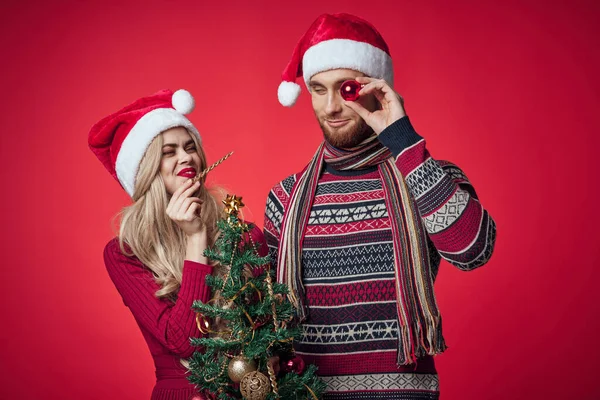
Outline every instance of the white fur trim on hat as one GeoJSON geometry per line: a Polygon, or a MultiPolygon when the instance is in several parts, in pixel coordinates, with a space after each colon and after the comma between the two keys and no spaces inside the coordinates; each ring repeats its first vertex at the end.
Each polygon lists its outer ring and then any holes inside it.
{"type": "Polygon", "coordinates": [[[305,53],[302,61],[303,77],[307,87],[311,77],[318,73],[334,69],[350,69],[361,72],[370,77],[383,79],[391,86],[393,86],[393,65],[391,57],[384,51],[370,44],[347,39],[333,39],[321,42],[309,48],[305,53]]]}
{"type": "Polygon", "coordinates": [[[135,189],[135,182],[140,163],[148,147],[154,138],[161,133],[169,129],[176,127],[184,127],[200,141],[200,137],[199,133],[192,123],[181,113],[176,110],[169,108],[159,108],[151,111],[141,117],[133,127],[123,142],[117,156],[115,168],[119,181],[127,193],[132,197],[135,189]]]}
{"type": "Polygon", "coordinates": [[[195,101],[192,95],[186,90],[182,89],[175,91],[172,97],[172,104],[174,109],[183,114],[186,115],[190,113],[194,110],[195,106],[195,101]]]}
{"type": "Polygon", "coordinates": [[[294,82],[282,81],[278,88],[278,98],[280,103],[284,106],[289,107],[293,106],[296,102],[300,94],[301,90],[300,86],[294,82]]]}

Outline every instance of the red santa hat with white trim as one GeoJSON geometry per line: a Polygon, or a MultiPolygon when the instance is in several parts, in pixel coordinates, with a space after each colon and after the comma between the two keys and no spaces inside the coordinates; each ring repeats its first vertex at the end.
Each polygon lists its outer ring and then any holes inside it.
{"type": "Polygon", "coordinates": [[[184,115],[190,113],[195,107],[194,99],[188,91],[182,89],[175,92],[168,90],[162,90],[150,96],[141,98],[118,111],[102,119],[91,128],[88,138],[89,147],[109,172],[121,185],[129,195],[133,197],[139,166],[148,147],[155,137],[166,130],[177,127],[184,127],[200,141],[201,139],[198,131],[184,115]]]}
{"type": "Polygon", "coordinates": [[[350,14],[341,13],[337,14],[323,14],[317,18],[296,45],[290,61],[282,75],[282,82],[278,89],[278,98],[280,103],[288,108],[294,105],[301,91],[301,87],[295,83],[297,77],[303,77],[306,86],[314,74],[333,69],[351,69],[361,72],[370,77],[381,79],[385,79],[388,84],[393,85],[393,66],[388,47],[383,38],[371,23],[350,14]]]}

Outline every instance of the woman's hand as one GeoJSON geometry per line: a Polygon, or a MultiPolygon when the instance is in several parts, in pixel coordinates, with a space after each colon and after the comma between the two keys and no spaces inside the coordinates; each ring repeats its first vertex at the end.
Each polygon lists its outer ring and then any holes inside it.
{"type": "Polygon", "coordinates": [[[187,236],[192,236],[200,233],[203,229],[202,221],[200,217],[202,208],[202,203],[201,199],[197,197],[193,197],[193,194],[201,187],[199,182],[191,184],[192,180],[188,180],[176,190],[170,200],[166,210],[167,215],[180,227],[187,236]]]}
{"type": "Polygon", "coordinates": [[[192,183],[192,180],[188,180],[176,190],[170,200],[166,210],[167,215],[180,227],[187,237],[187,246],[185,259],[202,263],[207,264],[208,261],[203,253],[207,246],[207,233],[206,228],[201,218],[202,206],[202,199],[193,196],[200,187],[201,183],[199,182],[192,183]]]}

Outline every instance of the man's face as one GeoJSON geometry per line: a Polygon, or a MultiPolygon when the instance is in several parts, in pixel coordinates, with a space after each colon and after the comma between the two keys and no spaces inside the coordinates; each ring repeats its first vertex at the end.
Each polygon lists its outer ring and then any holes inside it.
{"type": "MultiPolygon", "coordinates": [[[[340,85],[347,80],[352,80],[365,74],[349,69],[337,69],[318,73],[311,78],[308,85],[311,93],[313,109],[323,132],[325,140],[337,148],[351,148],[356,146],[373,134],[372,130],[359,115],[345,105],[340,93],[340,85]]],[[[370,111],[378,110],[379,104],[373,95],[360,96],[357,102],[370,111]]]]}

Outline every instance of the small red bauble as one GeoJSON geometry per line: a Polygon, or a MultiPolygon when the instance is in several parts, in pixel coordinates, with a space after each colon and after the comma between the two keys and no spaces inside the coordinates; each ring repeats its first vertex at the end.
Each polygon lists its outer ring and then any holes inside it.
{"type": "Polygon", "coordinates": [[[357,100],[360,96],[359,97],[359,92],[363,86],[358,82],[354,80],[350,80],[343,82],[340,88],[340,92],[343,99],[347,101],[353,101],[357,100]]]}
{"type": "Polygon", "coordinates": [[[262,266],[258,267],[256,267],[252,269],[252,274],[254,278],[258,278],[265,272],[265,268],[262,266]]]}
{"type": "Polygon", "coordinates": [[[305,362],[304,361],[301,357],[297,356],[295,356],[295,357],[289,360],[284,364],[283,368],[285,372],[294,372],[298,374],[301,374],[304,370],[305,366],[305,362]]]}

